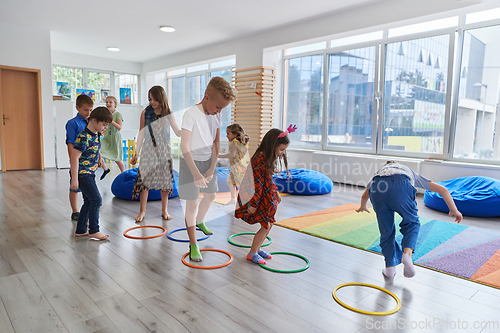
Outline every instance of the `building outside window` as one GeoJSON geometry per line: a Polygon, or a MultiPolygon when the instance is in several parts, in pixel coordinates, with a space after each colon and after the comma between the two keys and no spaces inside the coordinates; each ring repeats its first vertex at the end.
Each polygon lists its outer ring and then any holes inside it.
{"type": "Polygon", "coordinates": [[[463,159],[500,160],[500,125],[498,109],[500,82],[500,41],[498,37],[500,33],[500,25],[475,29],[465,30],[463,34],[463,46],[461,54],[461,62],[459,80],[459,89],[455,125],[453,157],[463,159]]]}
{"type": "Polygon", "coordinates": [[[284,92],[284,112],[283,116],[284,124],[297,124],[298,128],[296,132],[290,135],[290,139],[294,145],[320,147],[322,139],[323,94],[323,54],[285,59],[284,92]]]}
{"type": "Polygon", "coordinates": [[[398,150],[419,153],[443,154],[446,105],[446,94],[448,70],[449,34],[386,44],[385,72],[383,116],[383,150],[398,150]]]}

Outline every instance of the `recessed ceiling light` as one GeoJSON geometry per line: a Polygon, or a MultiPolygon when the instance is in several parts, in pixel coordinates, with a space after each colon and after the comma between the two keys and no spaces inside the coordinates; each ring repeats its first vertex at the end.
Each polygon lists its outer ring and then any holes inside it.
{"type": "Polygon", "coordinates": [[[121,50],[117,47],[109,47],[107,49],[110,51],[112,51],[117,52],[121,50]]]}
{"type": "Polygon", "coordinates": [[[160,30],[164,32],[174,32],[175,30],[175,28],[170,26],[160,26],[160,30]]]}

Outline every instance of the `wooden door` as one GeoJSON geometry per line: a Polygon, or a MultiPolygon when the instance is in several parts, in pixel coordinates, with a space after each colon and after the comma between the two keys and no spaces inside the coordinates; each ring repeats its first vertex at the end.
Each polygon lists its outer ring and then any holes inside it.
{"type": "Polygon", "coordinates": [[[41,113],[40,84],[40,71],[27,69],[6,67],[2,66],[0,69],[0,115],[3,119],[0,119],[2,129],[1,134],[2,166],[3,171],[13,170],[36,169],[43,169],[43,151],[41,113]]]}

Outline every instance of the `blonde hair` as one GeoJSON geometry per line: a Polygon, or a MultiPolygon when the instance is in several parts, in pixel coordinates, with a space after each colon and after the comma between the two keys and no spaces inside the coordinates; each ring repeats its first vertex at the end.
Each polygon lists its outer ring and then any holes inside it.
{"type": "Polygon", "coordinates": [[[206,89],[205,94],[213,98],[216,93],[219,93],[224,100],[232,102],[236,99],[236,92],[224,78],[220,77],[213,77],[208,84],[206,89]]]}
{"type": "Polygon", "coordinates": [[[107,95],[106,100],[108,99],[112,99],[115,103],[115,105],[116,107],[118,103],[116,98],[113,96],[108,96],[107,95]]]}
{"type": "Polygon", "coordinates": [[[249,135],[245,134],[245,133],[243,129],[239,124],[236,123],[228,126],[227,125],[227,130],[229,130],[232,134],[236,135],[236,139],[240,142],[245,145],[249,142],[250,138],[249,135]]]}

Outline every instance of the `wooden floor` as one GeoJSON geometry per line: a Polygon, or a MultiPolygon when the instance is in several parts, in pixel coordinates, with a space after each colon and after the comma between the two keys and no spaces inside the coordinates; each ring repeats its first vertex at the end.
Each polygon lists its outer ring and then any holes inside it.
{"type": "MultiPolygon", "coordinates": [[[[226,207],[213,204],[206,221],[216,234],[199,244],[204,248],[214,248],[229,251],[235,257],[231,265],[217,270],[190,269],[181,262],[181,256],[188,251],[188,243],[174,242],[165,237],[143,240],[126,239],[121,233],[132,226],[140,204],[114,198],[110,191],[111,181],[118,171],[115,165],[112,173],[98,183],[103,197],[100,222],[101,230],[111,235],[109,242],[74,237],[75,223],[71,221],[68,197],[69,179],[68,170],[23,171],[0,174],[0,332],[287,332],[498,332],[500,319],[500,290],[419,267],[415,279],[404,279],[400,266],[393,286],[385,286],[401,299],[402,309],[392,316],[369,316],[353,312],[342,307],[333,300],[331,293],[334,287],[344,282],[363,282],[385,287],[381,273],[383,258],[378,255],[279,227],[274,227],[270,235],[273,241],[268,250],[293,252],[306,256],[312,264],[308,270],[294,274],[282,274],[270,272],[246,260],[247,249],[230,245],[226,240],[230,235],[241,232],[255,232],[258,228],[233,218],[226,207]]],[[[336,184],[333,192],[327,195],[306,197],[284,196],[277,215],[279,220],[351,202],[358,203],[362,189],[336,184]]],[[[382,311],[394,308],[395,302],[384,293],[364,287],[349,287],[340,290],[339,295],[346,303],[365,310],[382,311]]],[[[169,212],[175,219],[162,222],[160,201],[150,202],[144,224],[161,225],[171,231],[184,226],[182,201],[173,198],[169,203],[169,212]]],[[[301,259],[287,256],[276,256],[268,262],[279,269],[296,269],[304,264],[301,259]]],[[[464,224],[500,231],[500,219],[481,219],[465,218],[464,224]]],[[[227,261],[227,255],[204,251],[204,265],[216,265],[227,261]]],[[[445,214],[427,209],[419,196],[420,216],[452,221],[445,214]]],[[[250,237],[242,236],[237,241],[250,243],[250,237]]],[[[185,239],[185,230],[172,235],[185,239]]],[[[156,230],[142,232],[152,235],[156,230]]]]}

